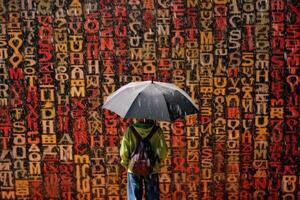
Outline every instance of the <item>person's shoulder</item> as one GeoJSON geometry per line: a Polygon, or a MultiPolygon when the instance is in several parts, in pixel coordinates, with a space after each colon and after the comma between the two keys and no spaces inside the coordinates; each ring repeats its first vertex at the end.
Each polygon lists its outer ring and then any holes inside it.
{"type": "Polygon", "coordinates": [[[130,134],[131,131],[132,133],[131,126],[130,124],[125,130],[124,135],[126,136],[130,134]]]}

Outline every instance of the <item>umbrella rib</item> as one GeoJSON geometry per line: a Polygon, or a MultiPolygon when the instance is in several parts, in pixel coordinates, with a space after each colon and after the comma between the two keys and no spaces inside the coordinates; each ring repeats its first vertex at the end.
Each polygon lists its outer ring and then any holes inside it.
{"type": "MultiPolygon", "coordinates": [[[[132,102],[131,105],[133,105],[143,91],[144,90],[148,87],[149,87],[149,84],[145,84],[145,88],[144,86],[143,88],[140,92],[139,91],[137,95],[132,102]]],[[[124,117],[125,119],[127,116],[127,115],[131,109],[133,107],[129,106],[129,108],[126,113],[124,117]]]]}
{"type": "Polygon", "coordinates": [[[164,94],[162,92],[162,94],[164,98],[163,98],[166,104],[169,117],[169,120],[172,121],[173,119],[172,115],[171,114],[169,107],[164,94]]]}
{"type": "MultiPolygon", "coordinates": [[[[131,105],[133,105],[138,98],[140,96],[141,92],[139,92],[132,102],[131,105]]],[[[129,106],[129,109],[125,112],[126,114],[125,113],[124,118],[127,118],[127,114],[128,114],[132,107],[133,106],[129,106]]]]}
{"type": "MultiPolygon", "coordinates": [[[[126,92],[126,90],[132,87],[135,87],[135,85],[132,85],[128,87],[124,86],[126,87],[122,88],[122,90],[116,93],[112,96],[111,95],[110,99],[115,98],[120,95],[123,93],[121,92],[126,92]]],[[[102,105],[105,106],[106,102],[107,104],[109,99],[107,99],[107,101],[102,105]]],[[[146,87],[144,87],[140,90],[142,90],[146,87]]],[[[141,85],[144,86],[148,86],[146,85],[141,85]]]]}
{"type": "MultiPolygon", "coordinates": [[[[141,91],[138,92],[138,93],[132,102],[131,105],[134,104],[134,103],[143,90],[147,87],[149,86],[146,84],[145,84],[143,88],[142,87],[141,91]]],[[[131,106],[129,106],[128,110],[124,113],[126,113],[124,116],[124,118],[126,118],[128,113],[129,113],[129,112],[131,108],[131,106]]]]}
{"type": "Polygon", "coordinates": [[[166,98],[163,92],[160,91],[162,90],[158,90],[160,89],[156,87],[156,84],[153,84],[156,89],[162,94],[164,101],[166,105],[169,117],[169,120],[172,121],[171,116],[172,116],[170,111],[169,108],[168,104],[166,100],[166,98]]]}
{"type": "Polygon", "coordinates": [[[130,106],[134,101],[145,87],[147,87],[147,84],[144,84],[140,85],[136,85],[139,87],[136,89],[133,90],[135,91],[129,91],[133,89],[131,88],[136,86],[132,86],[122,89],[124,90],[116,94],[110,99],[107,100],[102,106],[102,108],[105,108],[112,111],[116,113],[123,118],[125,118],[128,112],[129,112],[130,106]],[[126,92],[130,94],[131,94],[131,98],[127,99],[126,103],[123,106],[124,100],[121,95],[125,93],[126,92]],[[123,103],[117,103],[117,102],[115,102],[120,100],[123,103]],[[118,108],[117,108],[114,106],[112,106],[116,103],[118,108]],[[114,100],[114,103],[111,102],[113,102],[114,100]],[[119,100],[117,100],[118,98],[119,100]],[[127,106],[128,104],[129,106],[127,106]],[[121,112],[120,110],[121,108],[121,112]]]}
{"type": "MultiPolygon", "coordinates": [[[[178,91],[190,101],[194,107],[198,109],[195,103],[194,103],[192,98],[191,97],[187,95],[185,91],[178,87],[176,87],[176,88],[171,85],[173,87],[171,88],[178,91]]],[[[162,84],[160,84],[160,86],[166,88],[167,89],[171,89],[166,86],[162,84]]]]}
{"type": "MultiPolygon", "coordinates": [[[[188,101],[187,102],[191,104],[194,108],[195,109],[198,111],[198,109],[196,105],[195,105],[193,101],[185,92],[186,91],[184,91],[179,88],[175,88],[173,87],[172,89],[178,92],[186,98],[184,99],[188,101]]],[[[171,112],[169,108],[169,106],[167,106],[169,114],[171,120],[172,120],[176,119],[174,118],[171,119],[171,117],[175,116],[172,114],[175,114],[171,112]]],[[[168,105],[167,101],[167,97],[165,93],[161,92],[164,97],[164,99],[167,105],[168,105]]],[[[166,86],[164,86],[160,84],[159,86],[167,89],[171,89],[166,86]]],[[[157,89],[160,91],[162,91],[157,87],[156,86],[156,84],[154,84],[157,89]]]]}
{"type": "MultiPolygon", "coordinates": [[[[166,101],[165,96],[163,94],[162,92],[162,94],[163,98],[166,105],[167,110],[168,114],[169,120],[171,120],[170,113],[167,102],[166,101]]],[[[135,102],[142,93],[143,91],[139,92],[138,94],[132,103],[133,105],[135,102]]],[[[124,117],[125,118],[129,117],[127,116],[132,107],[130,107],[126,113],[124,117]]],[[[158,90],[159,93],[161,93],[161,92],[157,87],[153,87],[157,90],[158,90]]],[[[150,87],[152,85],[146,85],[150,87]]]]}

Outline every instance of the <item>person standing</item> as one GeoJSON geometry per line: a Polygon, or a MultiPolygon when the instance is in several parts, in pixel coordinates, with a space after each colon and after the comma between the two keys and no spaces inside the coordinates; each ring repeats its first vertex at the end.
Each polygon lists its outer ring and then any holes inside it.
{"type": "Polygon", "coordinates": [[[124,136],[122,140],[120,149],[121,165],[125,167],[128,173],[127,186],[127,196],[128,200],[142,200],[143,194],[143,183],[145,186],[145,192],[146,200],[159,200],[159,178],[160,164],[166,157],[168,149],[165,141],[162,129],[156,125],[155,121],[146,119],[138,119],[137,122],[132,124],[125,132],[124,136]],[[138,152],[142,147],[138,145],[145,140],[146,140],[151,148],[154,157],[151,163],[151,170],[142,176],[139,172],[149,168],[142,165],[136,167],[135,162],[137,162],[135,157],[140,157],[139,152],[138,152]]]}

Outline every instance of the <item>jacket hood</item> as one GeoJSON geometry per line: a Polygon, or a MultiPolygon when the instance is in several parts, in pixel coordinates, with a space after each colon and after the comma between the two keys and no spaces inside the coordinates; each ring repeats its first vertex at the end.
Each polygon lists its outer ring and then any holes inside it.
{"type": "Polygon", "coordinates": [[[133,125],[136,130],[141,136],[143,138],[145,138],[150,132],[154,125],[155,124],[148,124],[140,122],[138,122],[134,124],[133,125]]]}

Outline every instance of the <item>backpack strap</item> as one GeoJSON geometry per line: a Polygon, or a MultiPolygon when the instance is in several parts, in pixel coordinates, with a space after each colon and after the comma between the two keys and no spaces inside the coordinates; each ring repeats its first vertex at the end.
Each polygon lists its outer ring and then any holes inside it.
{"type": "Polygon", "coordinates": [[[152,129],[151,128],[151,132],[144,138],[145,141],[149,141],[157,130],[158,130],[158,126],[154,125],[152,129]]]}
{"type": "Polygon", "coordinates": [[[141,139],[142,141],[142,138],[133,126],[132,124],[130,127],[130,128],[132,131],[134,135],[137,140],[138,143],[141,139]]]}
{"type": "MultiPolygon", "coordinates": [[[[136,139],[136,144],[137,144],[142,140],[142,138],[133,126],[132,124],[130,127],[130,128],[134,135],[136,139]]],[[[133,157],[135,152],[136,152],[138,145],[137,145],[136,145],[133,151],[131,152],[130,157],[131,159],[133,157]]]]}
{"type": "MultiPolygon", "coordinates": [[[[149,141],[156,132],[158,130],[159,126],[154,125],[152,129],[151,128],[151,132],[144,138],[144,141],[149,141]]],[[[158,153],[154,153],[154,158],[153,163],[157,162],[156,161],[157,159],[160,163],[160,160],[157,154],[158,153]]]]}

